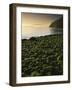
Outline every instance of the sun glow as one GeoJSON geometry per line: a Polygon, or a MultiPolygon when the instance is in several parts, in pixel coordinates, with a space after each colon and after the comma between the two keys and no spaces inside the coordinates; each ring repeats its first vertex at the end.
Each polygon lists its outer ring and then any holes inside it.
{"type": "Polygon", "coordinates": [[[51,14],[46,14],[32,13],[21,13],[21,23],[22,33],[22,37],[27,36],[33,35],[34,34],[35,36],[36,33],[40,33],[45,31],[45,29],[49,28],[50,24],[58,18],[59,18],[59,16],[51,14]]]}

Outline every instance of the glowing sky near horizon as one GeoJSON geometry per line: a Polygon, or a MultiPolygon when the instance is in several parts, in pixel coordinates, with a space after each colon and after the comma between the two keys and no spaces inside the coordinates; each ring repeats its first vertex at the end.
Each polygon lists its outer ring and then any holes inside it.
{"type": "Polygon", "coordinates": [[[57,19],[61,17],[61,15],[51,14],[46,14],[32,13],[26,13],[22,12],[21,15],[21,24],[22,32],[22,36],[27,34],[28,35],[33,32],[33,28],[35,28],[37,31],[38,29],[37,28],[41,28],[39,27],[43,28],[41,27],[46,28],[47,27],[48,28],[51,23],[57,19]],[[31,28],[32,28],[32,29],[31,30],[31,28]]]}

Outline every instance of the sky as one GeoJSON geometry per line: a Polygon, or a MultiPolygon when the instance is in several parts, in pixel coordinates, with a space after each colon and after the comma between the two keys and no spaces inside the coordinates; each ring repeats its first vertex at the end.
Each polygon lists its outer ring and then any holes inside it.
{"type": "Polygon", "coordinates": [[[29,13],[23,13],[21,14],[22,16],[22,26],[29,27],[35,27],[44,26],[42,27],[47,26],[48,26],[55,20],[60,17],[60,15],[48,14],[43,14],[29,13]]]}
{"type": "MultiPolygon", "coordinates": [[[[22,12],[21,15],[21,24],[22,32],[22,36],[28,35],[32,34],[32,31],[34,34],[34,28],[35,30],[39,30],[40,27],[41,28],[49,28],[50,24],[53,22],[57,19],[61,17],[61,15],[51,14],[46,14],[32,13],[26,13],[22,12]]],[[[41,29],[41,30],[42,30],[43,29],[41,29]]],[[[39,31],[39,32],[40,32],[41,31],[39,31]]]]}

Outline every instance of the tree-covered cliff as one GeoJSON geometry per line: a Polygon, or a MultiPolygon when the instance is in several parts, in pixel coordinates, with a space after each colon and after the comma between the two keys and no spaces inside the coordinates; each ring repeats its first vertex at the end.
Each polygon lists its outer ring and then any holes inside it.
{"type": "Polygon", "coordinates": [[[58,19],[51,24],[50,27],[59,28],[63,28],[63,17],[62,17],[58,19]]]}

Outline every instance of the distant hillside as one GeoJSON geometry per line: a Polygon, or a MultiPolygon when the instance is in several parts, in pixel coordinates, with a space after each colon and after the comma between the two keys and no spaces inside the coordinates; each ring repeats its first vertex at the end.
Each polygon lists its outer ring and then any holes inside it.
{"type": "Polygon", "coordinates": [[[63,28],[63,17],[61,17],[61,18],[53,22],[50,26],[51,27],[59,28],[63,28]]]}

